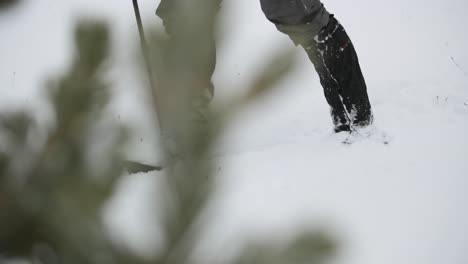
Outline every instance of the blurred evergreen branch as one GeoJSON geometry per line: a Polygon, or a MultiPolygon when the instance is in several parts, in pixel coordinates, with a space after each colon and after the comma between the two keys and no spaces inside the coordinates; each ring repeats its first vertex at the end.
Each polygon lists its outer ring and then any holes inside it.
{"type": "Polygon", "coordinates": [[[126,263],[125,259],[132,259],[132,257],[115,248],[109,239],[101,220],[101,208],[112,193],[116,182],[121,174],[119,149],[125,137],[124,129],[114,125],[107,134],[109,142],[100,151],[99,169],[90,159],[90,152],[93,147],[93,138],[101,113],[109,98],[109,89],[101,77],[102,70],[108,56],[109,48],[109,33],[106,25],[102,23],[83,23],[78,26],[75,33],[76,55],[70,71],[49,89],[49,95],[56,117],[55,127],[50,131],[46,141],[39,150],[33,149],[31,141],[35,141],[33,124],[27,114],[22,113],[4,117],[1,123],[2,139],[7,143],[1,154],[0,181],[0,255],[7,257],[23,257],[41,263],[97,263],[110,258],[119,263],[126,263]]]}
{"type": "MultiPolygon", "coordinates": [[[[163,208],[155,213],[161,224],[165,239],[163,248],[154,249],[159,255],[150,259],[136,256],[131,251],[116,245],[102,222],[101,215],[104,204],[112,195],[122,172],[122,145],[126,137],[125,129],[115,125],[100,126],[103,111],[110,98],[110,88],[102,77],[109,57],[110,36],[107,25],[95,22],[80,23],[75,32],[76,53],[69,72],[49,88],[49,98],[55,114],[55,126],[51,129],[45,142],[39,149],[32,147],[37,124],[25,113],[4,116],[0,121],[0,246],[0,261],[14,257],[25,259],[33,263],[147,263],[170,264],[194,263],[193,255],[206,227],[198,225],[197,221],[213,198],[217,188],[211,151],[225,124],[233,113],[268,93],[292,69],[294,58],[292,51],[279,52],[261,69],[244,96],[234,99],[225,108],[207,112],[203,120],[194,119],[194,102],[205,87],[200,75],[209,71],[209,59],[199,54],[206,54],[206,47],[200,39],[207,38],[215,27],[218,1],[210,0],[203,3],[180,5],[178,10],[186,19],[170,26],[178,33],[170,38],[161,33],[154,33],[151,45],[151,57],[158,80],[161,102],[159,115],[164,117],[163,138],[167,169],[157,176],[163,178],[164,192],[155,195],[154,202],[162,200],[163,208]],[[97,148],[98,156],[90,154],[97,148]]],[[[309,263],[322,264],[335,254],[335,243],[322,231],[304,230],[287,240],[250,242],[230,262],[234,264],[309,263]]]]}

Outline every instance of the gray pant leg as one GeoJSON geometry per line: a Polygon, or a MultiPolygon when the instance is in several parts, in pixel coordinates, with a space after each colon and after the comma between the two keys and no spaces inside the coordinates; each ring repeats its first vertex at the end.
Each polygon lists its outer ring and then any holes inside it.
{"type": "Polygon", "coordinates": [[[263,11],[268,20],[269,20],[275,24],[278,30],[288,35],[296,45],[306,45],[311,42],[316,35],[328,24],[330,14],[327,11],[320,0],[260,0],[263,11]]]}

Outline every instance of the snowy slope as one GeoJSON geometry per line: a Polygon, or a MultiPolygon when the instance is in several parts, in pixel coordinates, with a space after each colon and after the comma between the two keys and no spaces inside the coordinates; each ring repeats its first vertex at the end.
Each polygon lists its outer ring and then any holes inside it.
{"type": "MultiPolygon", "coordinates": [[[[341,145],[342,135],[332,135],[328,111],[317,76],[304,53],[296,71],[285,79],[273,93],[238,115],[220,142],[218,164],[223,194],[210,212],[214,217],[208,237],[200,247],[201,255],[210,255],[218,249],[224,249],[251,234],[253,230],[263,235],[300,226],[327,226],[343,239],[343,253],[339,263],[364,264],[409,264],[468,263],[468,158],[468,51],[468,36],[465,32],[467,4],[464,0],[433,1],[323,0],[327,7],[342,21],[356,46],[367,81],[376,119],[375,126],[389,135],[391,142],[388,146],[368,139],[349,146],[341,145]]],[[[129,155],[143,161],[158,159],[152,150],[157,143],[150,133],[144,105],[139,101],[144,95],[141,80],[132,74],[132,59],[136,30],[129,1],[113,1],[112,5],[99,1],[68,1],[38,0],[27,3],[13,15],[0,18],[0,85],[2,93],[1,106],[36,102],[39,92],[35,84],[67,63],[69,58],[62,57],[70,48],[69,31],[77,14],[105,14],[116,27],[115,50],[119,52],[113,74],[120,77],[116,90],[118,97],[113,109],[115,116],[134,125],[137,136],[129,155]]],[[[226,0],[223,4],[223,24],[226,28],[225,37],[219,46],[219,60],[214,79],[218,94],[213,104],[221,105],[232,96],[240,93],[262,57],[266,56],[278,47],[293,44],[264,19],[257,0],[226,0]]],[[[126,176],[106,215],[111,225],[123,235],[129,236],[134,244],[142,248],[149,247],[145,235],[154,228],[150,222],[136,224],[141,215],[146,215],[145,197],[153,191],[150,184],[157,174],[126,176]]],[[[140,0],[147,25],[161,23],[153,15],[156,1],[140,0]]]]}

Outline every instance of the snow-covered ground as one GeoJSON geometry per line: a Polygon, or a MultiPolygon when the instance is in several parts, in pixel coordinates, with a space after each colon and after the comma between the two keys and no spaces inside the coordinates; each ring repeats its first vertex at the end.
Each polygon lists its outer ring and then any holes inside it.
{"type": "MultiPolygon", "coordinates": [[[[390,144],[386,145],[374,140],[362,140],[349,146],[341,144],[342,136],[332,134],[328,110],[317,76],[304,53],[295,72],[286,78],[275,91],[238,115],[220,142],[218,163],[222,195],[210,212],[213,216],[209,236],[199,250],[205,255],[225,248],[255,231],[266,236],[272,232],[310,225],[329,228],[343,239],[340,263],[355,264],[409,264],[468,263],[468,141],[468,36],[466,32],[468,4],[465,0],[430,1],[324,0],[324,4],[344,25],[355,44],[368,85],[375,116],[375,128],[388,134],[390,144]]],[[[137,33],[130,1],[54,0],[34,0],[26,3],[13,13],[0,15],[0,109],[25,104],[41,112],[37,98],[41,93],[37,84],[67,65],[72,25],[79,14],[104,14],[115,26],[115,68],[117,99],[113,108],[115,115],[132,124],[136,129],[135,141],[129,155],[144,162],[157,159],[152,150],[157,143],[150,133],[145,107],[141,102],[144,92],[141,81],[132,72],[137,33]]],[[[214,104],[221,104],[232,96],[240,93],[263,58],[279,47],[292,45],[286,36],[282,35],[264,18],[257,0],[224,0],[222,13],[225,36],[219,47],[218,64],[214,79],[217,89],[214,104]]],[[[107,213],[110,224],[140,247],[146,247],[145,234],[153,228],[150,223],[136,224],[141,215],[146,215],[145,198],[152,191],[149,184],[157,175],[145,174],[125,178],[107,213]]],[[[161,23],[153,14],[158,1],[140,0],[146,25],[161,23]]]]}

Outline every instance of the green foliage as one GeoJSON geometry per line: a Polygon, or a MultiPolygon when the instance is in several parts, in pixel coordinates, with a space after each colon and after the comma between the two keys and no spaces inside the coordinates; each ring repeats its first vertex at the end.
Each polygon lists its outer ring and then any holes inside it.
{"type": "Polygon", "coordinates": [[[240,255],[235,264],[267,263],[270,264],[277,264],[292,263],[296,264],[317,263],[323,263],[327,261],[329,257],[334,254],[335,246],[333,242],[323,233],[309,231],[304,233],[299,234],[291,241],[286,242],[281,240],[279,243],[265,242],[255,243],[246,247],[244,253],[240,255]]]}
{"type": "Polygon", "coordinates": [[[49,131],[46,141],[38,150],[33,147],[35,128],[28,115],[21,113],[3,118],[1,124],[2,139],[6,146],[2,150],[0,168],[0,254],[7,256],[31,257],[45,263],[97,263],[102,253],[107,257],[108,252],[115,252],[109,256],[119,255],[108,239],[100,217],[102,207],[112,193],[117,179],[121,175],[119,149],[124,137],[124,131],[116,126],[107,135],[110,142],[106,148],[100,150],[100,162],[103,168],[97,169],[89,157],[93,142],[92,138],[99,121],[99,115],[106,104],[109,92],[101,77],[100,71],[107,58],[109,47],[109,35],[106,25],[100,23],[79,25],[75,35],[77,55],[69,73],[50,88],[49,96],[56,116],[55,127],[49,131]]]}
{"type": "MultiPolygon", "coordinates": [[[[166,159],[165,170],[155,176],[163,178],[164,193],[155,194],[154,201],[162,201],[163,207],[156,213],[164,235],[164,247],[155,250],[159,255],[150,259],[135,256],[129,250],[115,245],[101,219],[102,207],[114,192],[116,184],[123,173],[121,152],[126,133],[124,128],[114,125],[101,125],[102,113],[110,97],[109,87],[102,77],[109,54],[110,37],[108,27],[102,23],[80,23],[75,32],[76,53],[69,72],[49,88],[49,97],[55,116],[55,123],[40,148],[35,145],[37,125],[26,113],[7,115],[0,120],[0,142],[5,142],[0,149],[0,258],[21,258],[37,263],[151,263],[170,264],[193,263],[193,253],[206,228],[195,224],[207,206],[212,201],[216,186],[210,152],[225,123],[234,112],[268,93],[291,69],[294,61],[291,51],[279,52],[259,73],[253,81],[247,94],[233,100],[226,108],[207,113],[202,120],[194,118],[195,104],[205,87],[201,76],[210,72],[210,59],[199,55],[206,53],[204,42],[193,39],[208,37],[205,29],[214,30],[218,1],[206,1],[206,8],[180,6],[180,12],[187,15],[185,23],[171,25],[179,34],[170,38],[154,32],[150,52],[157,84],[154,111],[161,116],[166,159]],[[186,27],[186,21],[192,22],[193,27],[186,27]]],[[[322,263],[335,254],[335,243],[324,233],[311,230],[297,233],[289,239],[251,242],[230,261],[234,264],[322,263]]]]}

